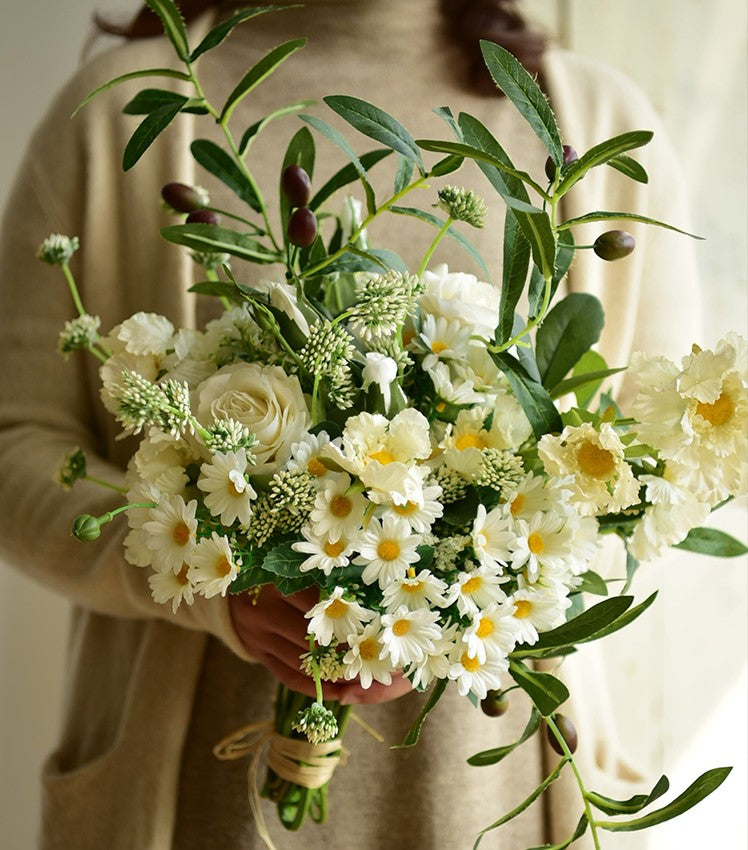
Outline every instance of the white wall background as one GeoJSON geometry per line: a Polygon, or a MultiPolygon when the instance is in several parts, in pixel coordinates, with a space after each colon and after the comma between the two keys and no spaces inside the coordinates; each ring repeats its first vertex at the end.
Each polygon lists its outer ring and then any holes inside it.
{"type": "MultiPolygon", "coordinates": [[[[627,0],[526,0],[525,10],[561,44],[605,60],[629,74],[649,95],[676,141],[692,187],[695,230],[709,238],[698,246],[705,293],[707,345],[729,328],[746,333],[748,314],[746,143],[746,5],[744,0],[627,0]]],[[[745,809],[746,787],[746,558],[718,563],[681,554],[641,572],[637,590],[643,598],[649,587],[661,586],[662,617],[626,630],[611,647],[610,656],[621,669],[613,684],[624,738],[635,759],[655,779],[663,769],[679,789],[708,767],[732,763],[736,769],[718,794],[683,819],[654,829],[649,840],[655,850],[709,846],[736,848],[747,846],[745,809]],[[646,681],[649,694],[630,692],[646,681]]],[[[37,777],[40,763],[53,744],[62,687],[67,613],[65,603],[10,570],[1,570],[0,583],[0,846],[14,850],[33,848],[38,804],[37,777]]],[[[0,136],[0,202],[1,206],[30,132],[60,83],[73,70],[88,31],[93,0],[38,0],[34,4],[3,0],[3,25],[0,31],[0,77],[3,81],[4,128],[0,136]]],[[[731,506],[714,522],[744,539],[748,531],[744,506],[731,506]]],[[[99,4],[102,11],[126,11],[138,5],[132,0],[99,4]]]]}

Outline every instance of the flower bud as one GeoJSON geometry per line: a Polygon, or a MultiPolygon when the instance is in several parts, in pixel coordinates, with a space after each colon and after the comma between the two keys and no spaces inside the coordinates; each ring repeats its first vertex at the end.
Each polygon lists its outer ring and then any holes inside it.
{"type": "Polygon", "coordinates": [[[72,530],[72,535],[77,540],[82,542],[95,540],[100,537],[101,531],[101,524],[99,519],[89,514],[82,514],[75,519],[72,530]]]}
{"type": "Polygon", "coordinates": [[[454,186],[446,186],[438,191],[439,202],[438,206],[454,219],[465,222],[476,228],[484,227],[487,210],[484,200],[471,190],[454,186]]]}
{"type": "Polygon", "coordinates": [[[486,697],[481,702],[481,708],[484,714],[490,717],[499,717],[506,713],[509,707],[509,702],[503,691],[497,690],[488,690],[486,697]]]}
{"type": "Polygon", "coordinates": [[[186,224],[199,223],[213,225],[218,225],[220,222],[220,218],[214,211],[206,209],[198,209],[189,213],[186,219],[186,224]]]}
{"type": "Polygon", "coordinates": [[[308,247],[315,241],[317,234],[317,220],[311,209],[302,206],[295,210],[291,215],[288,222],[287,231],[288,241],[293,245],[299,247],[308,247]]]}
{"type": "MultiPolygon", "coordinates": [[[[555,714],[552,719],[565,742],[569,750],[572,754],[576,751],[578,743],[578,735],[573,723],[569,718],[561,714],[555,714]]],[[[547,738],[552,749],[560,755],[565,754],[559,742],[550,727],[546,726],[546,732],[547,738]]]]}
{"type": "Polygon", "coordinates": [[[190,213],[196,210],[201,209],[208,205],[209,201],[208,195],[206,191],[200,187],[194,187],[178,182],[172,182],[163,186],[161,193],[162,198],[167,205],[173,210],[177,212],[190,213]]]}
{"type": "Polygon", "coordinates": [[[607,261],[613,261],[624,257],[632,253],[635,247],[635,241],[631,234],[621,230],[612,230],[604,233],[597,237],[593,245],[593,249],[596,255],[607,261]]]}
{"type": "Polygon", "coordinates": [[[78,237],[71,237],[61,234],[50,234],[41,244],[37,252],[37,258],[51,265],[62,265],[68,263],[73,254],[79,249],[79,241],[78,237]]]}
{"type": "Polygon", "coordinates": [[[292,206],[299,207],[303,207],[307,205],[311,196],[311,180],[307,172],[299,165],[293,164],[286,167],[283,172],[281,178],[281,187],[284,194],[292,206]]]}
{"type": "MultiPolygon", "coordinates": [[[[577,160],[578,156],[577,152],[571,147],[568,145],[563,145],[563,163],[562,168],[577,160]]],[[[548,157],[545,166],[545,172],[549,181],[553,181],[556,175],[556,165],[552,158],[548,157]]]]}

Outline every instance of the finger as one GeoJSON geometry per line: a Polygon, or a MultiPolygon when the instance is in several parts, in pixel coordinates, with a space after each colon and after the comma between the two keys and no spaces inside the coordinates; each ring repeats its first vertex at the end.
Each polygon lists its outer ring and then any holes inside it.
{"type": "Polygon", "coordinates": [[[394,676],[390,685],[385,685],[375,682],[368,689],[364,689],[358,681],[354,681],[348,684],[339,698],[340,703],[345,705],[354,704],[378,704],[396,699],[413,689],[409,680],[400,674],[394,676]]]}

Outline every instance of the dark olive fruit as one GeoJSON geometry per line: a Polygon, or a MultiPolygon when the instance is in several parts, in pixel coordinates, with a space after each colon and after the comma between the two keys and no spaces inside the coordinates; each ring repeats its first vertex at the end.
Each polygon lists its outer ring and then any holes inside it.
{"type": "Polygon", "coordinates": [[[205,206],[205,196],[193,187],[179,182],[172,182],[162,186],[161,195],[166,204],[174,210],[178,212],[189,213],[202,208],[205,206]]]}
{"type": "MultiPolygon", "coordinates": [[[[563,166],[570,164],[578,159],[578,154],[573,148],[568,145],[563,145],[563,166]]],[[[549,180],[551,181],[555,178],[556,170],[556,166],[552,158],[548,157],[545,166],[545,172],[549,180]]]]}
{"type": "Polygon", "coordinates": [[[503,692],[499,690],[489,690],[486,696],[481,702],[481,709],[487,716],[494,717],[499,717],[506,713],[509,707],[509,701],[503,692]]]}
{"type": "Polygon", "coordinates": [[[299,207],[290,216],[287,227],[287,231],[288,241],[293,245],[299,247],[307,247],[313,243],[317,235],[317,220],[312,210],[307,207],[299,207]]]}
{"type": "Polygon", "coordinates": [[[621,230],[612,230],[604,233],[597,237],[593,245],[594,252],[601,258],[607,261],[613,261],[624,257],[632,253],[635,247],[635,241],[631,234],[621,230]]]}
{"type": "MultiPolygon", "coordinates": [[[[578,735],[573,723],[569,718],[561,714],[554,714],[553,719],[571,754],[576,751],[578,743],[578,735]]],[[[546,726],[546,734],[549,742],[552,749],[560,755],[564,755],[563,749],[549,726],[546,726]]]]}
{"type": "Polygon", "coordinates": [[[192,212],[187,216],[186,221],[188,223],[200,223],[214,225],[218,225],[220,221],[218,214],[211,210],[205,209],[200,209],[192,212]]]}
{"type": "Polygon", "coordinates": [[[311,181],[307,172],[299,165],[292,164],[286,167],[282,173],[281,182],[281,187],[284,194],[292,206],[299,207],[303,207],[307,205],[311,196],[311,181]]]}

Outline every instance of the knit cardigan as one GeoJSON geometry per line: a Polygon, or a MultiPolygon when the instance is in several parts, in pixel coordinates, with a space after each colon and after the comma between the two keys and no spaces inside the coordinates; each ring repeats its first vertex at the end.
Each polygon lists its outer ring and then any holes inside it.
{"type": "MultiPolygon", "coordinates": [[[[71,120],[73,107],[97,85],[128,70],[177,66],[167,41],[158,39],[109,49],[93,59],[65,85],[33,136],[9,200],[0,235],[0,349],[4,363],[0,413],[0,546],[3,560],[68,598],[73,607],[69,677],[59,744],[43,766],[44,804],[40,846],[46,850],[165,850],[172,846],[182,755],[191,745],[186,736],[209,645],[218,642],[233,654],[250,691],[269,695],[248,713],[247,722],[270,715],[272,689],[251,683],[267,677],[236,638],[223,596],[182,606],[176,613],[152,601],[145,572],[125,563],[122,553],[123,523],[107,526],[98,541],[83,546],[70,538],[71,519],[81,512],[98,514],[112,507],[111,497],[84,482],[65,495],[49,481],[61,455],[77,444],[86,450],[91,475],[118,479],[134,444],[117,439],[117,427],[99,401],[97,365],[80,354],[65,362],[55,351],[58,330],[73,313],[59,271],[34,261],[39,242],[52,231],[80,236],[82,247],[72,262],[87,309],[108,328],[139,309],[165,314],[176,326],[193,327],[209,310],[187,291],[197,272],[184,251],[159,239],[158,228],[174,221],[159,205],[158,189],[170,179],[208,184],[218,205],[234,202],[193,163],[188,147],[193,136],[216,135],[192,116],[181,118],[156,142],[133,171],[123,175],[120,156],[134,124],[120,109],[142,85],[130,82],[102,95],[71,120]]],[[[208,96],[220,102],[244,71],[273,46],[298,35],[309,36],[307,48],[255,91],[235,113],[242,128],[285,103],[348,92],[383,106],[419,137],[445,137],[447,129],[431,108],[444,105],[473,114],[495,132],[517,164],[542,180],[546,152],[508,102],[464,91],[456,71],[461,59],[441,29],[436,0],[316,0],[308,10],[293,8],[259,17],[201,60],[200,73],[208,96]]],[[[279,848],[468,848],[481,828],[520,801],[548,771],[549,760],[537,738],[495,768],[468,768],[467,755],[518,738],[530,709],[519,696],[506,717],[490,720],[453,693],[435,710],[414,753],[392,752],[352,727],[349,759],[334,778],[331,824],[288,835],[274,824],[271,805],[265,811],[279,848]]],[[[631,129],[655,129],[655,141],[636,155],[653,176],[645,187],[606,167],[594,170],[575,189],[562,211],[568,217],[599,209],[634,211],[687,227],[680,177],[657,117],[643,96],[618,72],[553,48],[547,52],[543,76],[565,140],[581,152],[611,135],[631,129]]],[[[671,233],[633,224],[638,249],[621,263],[603,263],[589,251],[579,252],[571,272],[568,289],[595,293],[604,303],[608,322],[599,348],[611,365],[625,365],[633,349],[674,356],[696,339],[699,309],[690,242],[671,233]]],[[[630,793],[592,651],[586,660],[564,665],[563,673],[577,690],[564,712],[574,717],[581,732],[579,758],[593,786],[607,793],[630,793]]],[[[563,838],[575,824],[582,807],[571,784],[560,782],[552,790],[550,803],[486,838],[484,847],[520,848],[563,838]]],[[[300,124],[290,117],[269,126],[253,148],[254,171],[272,198],[286,144],[300,124]]],[[[497,282],[501,280],[501,206],[478,170],[468,167],[448,179],[472,186],[490,200],[489,225],[474,237],[497,282]]],[[[413,264],[431,237],[421,224],[395,217],[371,233],[371,242],[392,248],[413,264]]],[[[419,699],[415,694],[391,704],[361,707],[360,714],[393,745],[415,715],[419,699]]],[[[319,139],[315,181],[318,185],[340,166],[339,152],[319,139]]],[[[433,261],[474,272],[469,257],[444,241],[433,261]]],[[[215,694],[215,738],[230,732],[215,694]]],[[[578,243],[589,243],[601,228],[589,225],[576,233],[578,243]]],[[[212,21],[206,17],[193,28],[195,43],[212,21]]],[[[372,145],[350,134],[360,152],[372,145]]],[[[309,109],[332,120],[321,103],[309,109]]]]}

